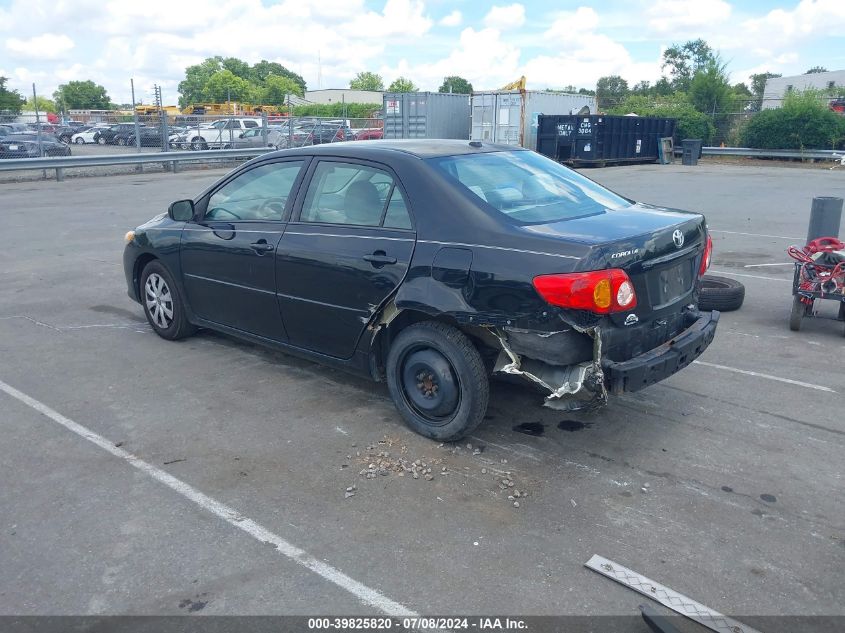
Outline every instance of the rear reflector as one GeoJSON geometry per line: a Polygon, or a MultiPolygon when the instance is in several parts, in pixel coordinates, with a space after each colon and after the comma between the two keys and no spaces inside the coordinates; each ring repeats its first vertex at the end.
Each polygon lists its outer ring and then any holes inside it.
{"type": "Polygon", "coordinates": [[[600,314],[606,314],[631,310],[636,307],[637,303],[635,290],[627,274],[622,269],[607,269],[607,270],[560,274],[541,275],[533,278],[533,285],[542,298],[550,304],[565,308],[589,311],[600,314]]]}

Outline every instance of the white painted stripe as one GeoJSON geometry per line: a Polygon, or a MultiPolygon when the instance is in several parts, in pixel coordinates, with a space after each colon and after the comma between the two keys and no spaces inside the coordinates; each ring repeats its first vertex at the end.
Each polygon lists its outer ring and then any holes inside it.
{"type": "Polygon", "coordinates": [[[820,385],[775,376],[763,373],[756,372],[697,360],[694,360],[693,363],[703,366],[766,379],[807,388],[820,391],[832,393],[836,393],[836,391],[828,387],[820,385]]]}
{"type": "Polygon", "coordinates": [[[794,266],[794,262],[785,262],[783,263],[769,263],[759,264],[745,265],[744,268],[764,267],[779,266],[794,266]]]}
{"type": "Polygon", "coordinates": [[[755,275],[736,273],[735,272],[718,270],[710,269],[708,272],[715,274],[758,279],[783,282],[792,283],[792,279],[778,278],[774,278],[765,276],[755,275]]]}
{"type": "Polygon", "coordinates": [[[376,590],[361,583],[328,564],[315,558],[307,552],[299,548],[252,520],[242,515],[236,510],[206,495],[185,482],[123,449],[115,446],[112,442],[61,414],[4,382],[0,380],[0,390],[109,453],[127,462],[132,466],[173,490],[185,498],[263,543],[272,545],[277,552],[355,596],[364,603],[390,616],[413,616],[418,615],[408,608],[388,598],[376,590]]]}
{"type": "Polygon", "coordinates": [[[707,229],[712,233],[721,233],[746,236],[760,237],[789,240],[793,241],[802,242],[806,238],[792,237],[781,236],[773,235],[761,234],[738,232],[721,230],[711,229],[707,229]]]}

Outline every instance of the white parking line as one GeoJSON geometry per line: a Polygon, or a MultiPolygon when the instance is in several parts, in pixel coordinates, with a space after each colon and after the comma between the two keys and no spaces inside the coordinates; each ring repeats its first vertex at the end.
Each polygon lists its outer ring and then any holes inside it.
{"type": "Polygon", "coordinates": [[[836,391],[828,387],[794,380],[757,372],[735,368],[731,367],[702,361],[694,360],[693,363],[699,365],[728,371],[732,372],[766,379],[794,385],[825,392],[836,393],[836,391]]]}
{"type": "Polygon", "coordinates": [[[755,275],[736,273],[730,271],[726,271],[710,269],[709,272],[712,273],[740,277],[759,279],[772,281],[776,281],[792,283],[792,279],[776,278],[769,277],[765,276],[755,275]]]}
{"type": "Polygon", "coordinates": [[[794,266],[794,262],[784,262],[782,263],[768,263],[758,264],[744,265],[744,268],[764,267],[779,266],[794,266]]]}
{"type": "Polygon", "coordinates": [[[358,598],[364,603],[390,616],[416,616],[415,612],[341,572],[327,563],[323,562],[230,507],[208,496],[163,470],[116,446],[110,441],[87,428],[62,415],[49,407],[0,380],[0,390],[109,453],[123,460],[197,505],[251,536],[260,542],[274,546],[277,552],[358,598]]]}

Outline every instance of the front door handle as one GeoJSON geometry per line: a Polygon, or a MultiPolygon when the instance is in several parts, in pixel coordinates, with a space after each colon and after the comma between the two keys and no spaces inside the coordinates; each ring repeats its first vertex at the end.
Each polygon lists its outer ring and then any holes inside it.
{"type": "Polygon", "coordinates": [[[384,251],[378,250],[372,254],[363,256],[364,260],[369,262],[377,267],[389,264],[395,264],[398,260],[394,257],[388,256],[384,251]]]}
{"type": "Polygon", "coordinates": [[[261,239],[256,242],[252,243],[250,246],[258,255],[262,255],[263,253],[268,252],[274,250],[274,245],[267,243],[265,239],[261,239]]]}

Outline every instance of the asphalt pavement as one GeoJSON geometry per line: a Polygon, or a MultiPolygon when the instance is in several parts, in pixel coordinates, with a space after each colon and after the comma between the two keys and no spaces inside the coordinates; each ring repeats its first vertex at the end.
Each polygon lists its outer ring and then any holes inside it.
{"type": "Polygon", "coordinates": [[[842,449],[845,444],[843,329],[832,304],[797,333],[788,330],[791,272],[786,246],[803,242],[813,195],[845,196],[845,172],[764,167],[648,165],[584,171],[590,177],[635,200],[705,212],[715,242],[712,273],[732,276],[747,285],[743,309],[723,314],[715,341],[698,363],[640,393],[618,397],[596,415],[572,415],[545,409],[538,394],[509,384],[494,382],[488,421],[459,445],[433,443],[406,430],[381,385],[206,331],[176,344],[153,335],[139,306],[127,298],[121,259],[124,233],[178,200],[200,192],[224,170],[0,184],[0,438],[0,614],[371,614],[395,608],[426,614],[635,614],[644,598],[582,566],[594,553],[618,562],[726,614],[742,616],[845,615],[842,587],[845,538],[842,449]],[[399,458],[426,462],[433,480],[389,473],[369,480],[358,473],[369,464],[399,458]],[[519,508],[506,499],[520,489],[519,508]],[[515,484],[501,491],[502,478],[515,484]]]}

